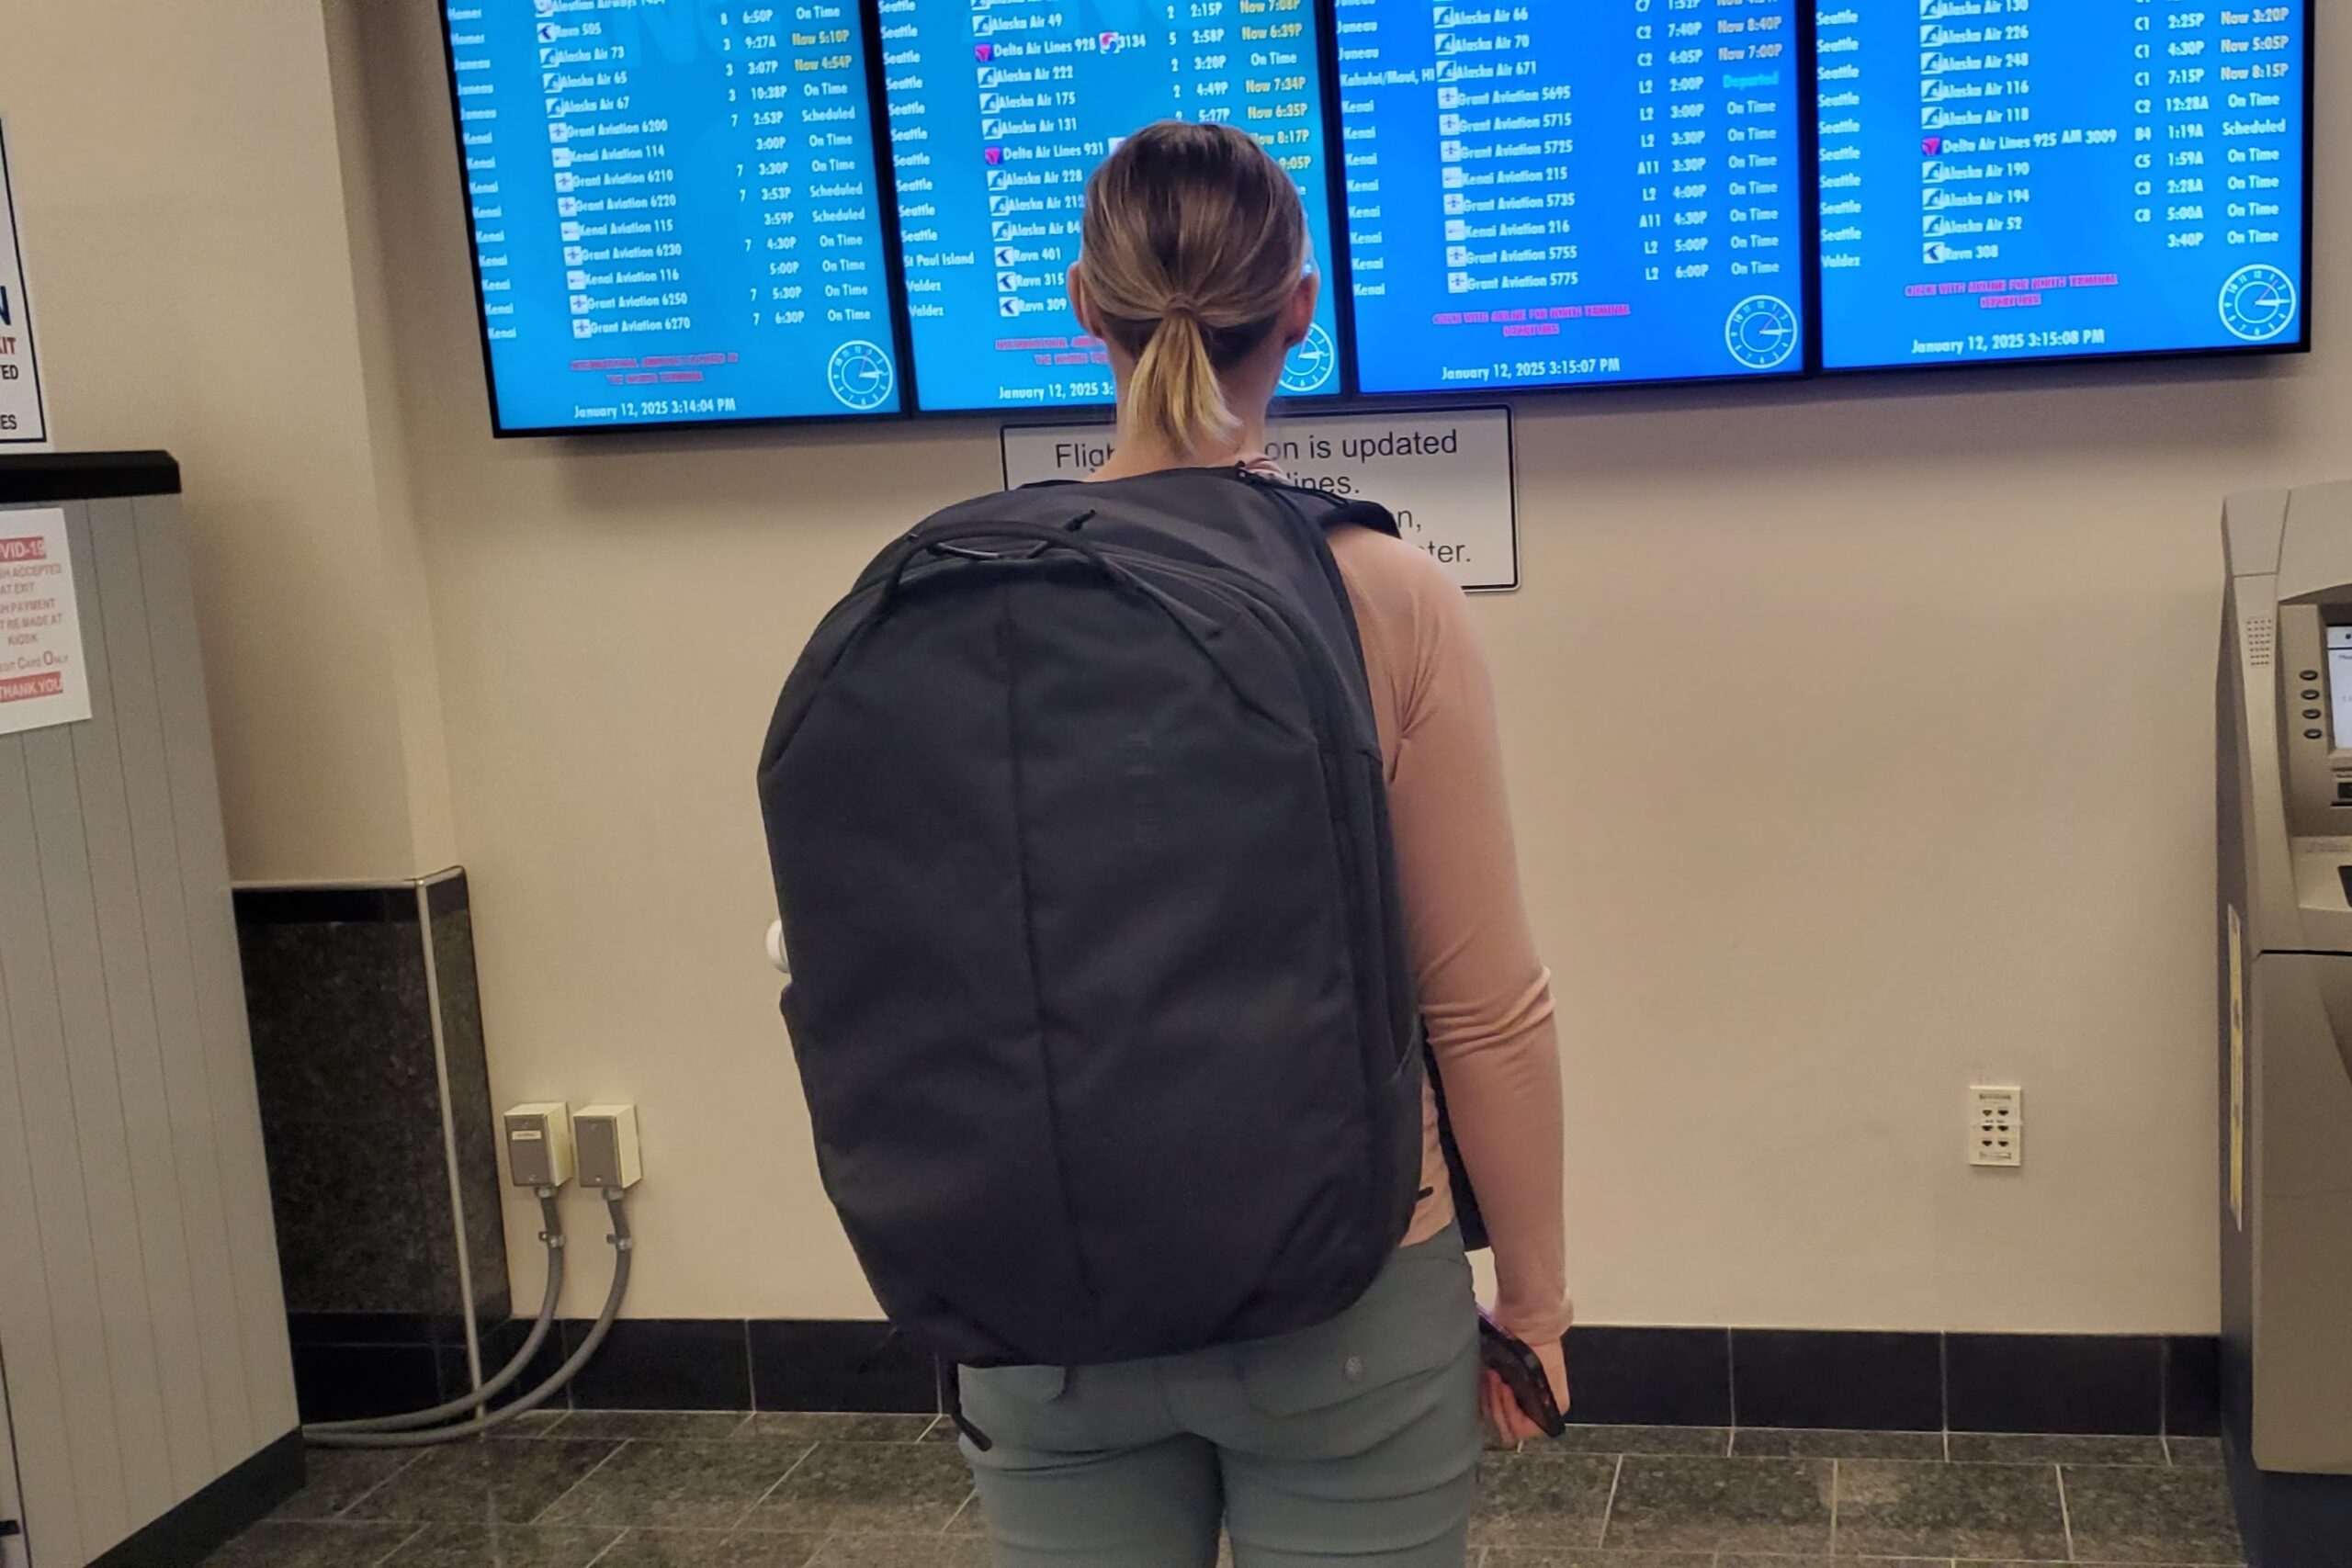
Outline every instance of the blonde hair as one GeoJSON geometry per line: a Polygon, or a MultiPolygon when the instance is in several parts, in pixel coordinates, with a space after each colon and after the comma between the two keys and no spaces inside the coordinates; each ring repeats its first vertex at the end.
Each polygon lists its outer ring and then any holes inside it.
{"type": "Polygon", "coordinates": [[[1295,296],[1309,261],[1310,243],[1302,200],[1294,180],[1252,137],[1228,125],[1163,121],[1133,135],[1095,172],[1088,186],[1079,273],[1098,331],[1136,359],[1125,414],[1130,430],[1185,457],[1231,439],[1238,424],[1218,378],[1263,344],[1295,296]]]}

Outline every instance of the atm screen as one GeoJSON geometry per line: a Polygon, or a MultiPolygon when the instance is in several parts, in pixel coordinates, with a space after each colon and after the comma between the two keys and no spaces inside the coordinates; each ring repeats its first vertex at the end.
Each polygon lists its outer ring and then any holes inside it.
{"type": "MultiPolygon", "coordinates": [[[[1256,135],[1300,184],[1316,257],[1331,255],[1329,181],[1321,110],[1322,79],[1313,13],[1294,0],[1260,8],[1219,0],[893,0],[881,7],[882,57],[918,396],[926,411],[978,411],[1110,403],[1115,390],[1103,345],[1083,333],[1067,300],[1067,271],[1078,254],[1087,177],[1124,137],[1159,118],[1233,122],[1256,135]]],[[[1340,392],[1337,293],[1327,287],[1311,336],[1292,357],[1282,389],[1292,397],[1340,392]]]]}
{"type": "Polygon", "coordinates": [[[2326,628],[2327,667],[2332,720],[2333,745],[2338,749],[2347,749],[2347,742],[2352,742],[2352,626],[2331,626],[2326,628]]]}

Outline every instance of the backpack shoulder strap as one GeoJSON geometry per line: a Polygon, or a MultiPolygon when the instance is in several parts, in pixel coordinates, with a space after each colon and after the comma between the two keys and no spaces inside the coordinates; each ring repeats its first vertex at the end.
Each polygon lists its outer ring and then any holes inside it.
{"type": "MultiPolygon", "coordinates": [[[[1443,1086],[1441,1066],[1427,1037],[1425,1023],[1419,1032],[1424,1068],[1433,1096],[1442,1151],[1447,1168],[1457,1224],[1469,1250],[1484,1250],[1491,1246],[1485,1217],[1460,1150],[1443,1086]]],[[[1274,493],[1304,519],[1313,516],[1326,533],[1343,525],[1358,525],[1395,537],[1401,537],[1401,527],[1393,513],[1376,502],[1360,499],[1343,499],[1317,490],[1238,471],[1257,487],[1274,493]],[[1319,502],[1323,507],[1318,517],[1306,509],[1319,502]]],[[[1343,609],[1361,664],[1363,653],[1360,626],[1335,561],[1328,547],[1321,553],[1343,609]]]]}
{"type": "Polygon", "coordinates": [[[1360,525],[1392,537],[1401,538],[1401,527],[1395,514],[1384,505],[1368,500],[1358,499],[1340,502],[1334,510],[1322,519],[1327,531],[1344,525],[1360,525]]]}
{"type": "Polygon", "coordinates": [[[1326,532],[1344,525],[1357,525],[1394,537],[1401,537],[1401,529],[1395,516],[1387,508],[1369,500],[1343,498],[1292,480],[1272,479],[1243,467],[1226,470],[1253,488],[1284,500],[1296,513],[1319,525],[1326,532]]]}

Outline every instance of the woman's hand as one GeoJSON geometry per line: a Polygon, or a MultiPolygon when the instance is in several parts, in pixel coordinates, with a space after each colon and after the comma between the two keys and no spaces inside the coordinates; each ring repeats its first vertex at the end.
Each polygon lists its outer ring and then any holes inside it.
{"type": "MultiPolygon", "coordinates": [[[[1544,1436],[1543,1428],[1524,1414],[1502,1380],[1491,1371],[1481,1371],[1481,1409],[1489,1428],[1500,1445],[1509,1449],[1544,1436]]],[[[1531,1346],[1548,1376],[1556,1407],[1564,1416],[1570,1410],[1571,1401],[1563,1341],[1550,1340],[1531,1346]]]]}

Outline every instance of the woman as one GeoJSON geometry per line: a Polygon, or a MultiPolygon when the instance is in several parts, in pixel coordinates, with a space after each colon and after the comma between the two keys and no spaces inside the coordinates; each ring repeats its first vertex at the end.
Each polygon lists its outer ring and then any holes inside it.
{"type": "MultiPolygon", "coordinates": [[[[1424,1195],[1401,1250],[1365,1298],[1335,1323],[1248,1346],[1104,1368],[967,1370],[964,1407],[993,1447],[967,1447],[1000,1565],[1087,1564],[1091,1568],[1208,1568],[1226,1528],[1238,1568],[1292,1568],[1322,1563],[1457,1568],[1464,1562],[1481,1422],[1505,1444],[1538,1435],[1496,1379],[1478,1369],[1471,1290],[1432,1103],[1424,1108],[1424,1195]],[[1349,1357],[1334,1348],[1374,1341],[1395,1354],[1349,1357]]],[[[1537,1349],[1566,1409],[1561,1093],[1549,976],[1536,958],[1518,886],[1491,694],[1461,593],[1428,554],[1390,536],[1350,525],[1330,540],[1358,619],[1379,728],[1416,977],[1460,1151],[1492,1236],[1500,1284],[1496,1321],[1537,1349]]],[[[1317,299],[1303,207],[1292,180],[1251,138],[1227,126],[1156,124],[1125,142],[1092,178],[1070,296],[1082,325],[1107,344],[1118,388],[1119,440],[1098,481],[1181,468],[1238,465],[1279,476],[1263,451],[1265,420],[1289,351],[1308,335],[1317,299]]]]}

